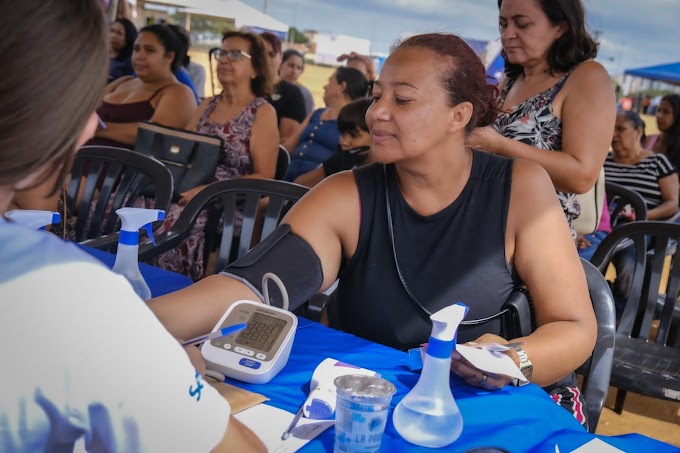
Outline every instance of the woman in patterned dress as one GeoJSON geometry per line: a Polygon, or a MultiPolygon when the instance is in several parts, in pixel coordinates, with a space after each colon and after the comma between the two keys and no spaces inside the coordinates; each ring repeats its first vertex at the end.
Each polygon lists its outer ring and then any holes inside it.
{"type": "Polygon", "coordinates": [[[506,77],[499,86],[501,93],[498,103],[501,113],[492,127],[479,128],[468,140],[468,146],[505,156],[531,160],[543,166],[551,177],[567,219],[570,223],[580,214],[580,208],[575,199],[576,194],[587,192],[594,184],[602,167],[610,145],[616,115],[614,91],[608,74],[603,66],[593,60],[597,53],[597,44],[586,31],[584,6],[580,0],[569,0],[558,2],[547,0],[498,0],[500,30],[506,77]]]}
{"type": "MultiPolygon", "coordinates": [[[[270,179],[274,177],[279,139],[275,110],[264,98],[273,91],[264,43],[258,36],[251,33],[228,32],[223,35],[221,49],[214,54],[217,60],[217,76],[223,88],[221,95],[204,100],[190,123],[197,132],[221,136],[224,140],[224,151],[219,160],[215,176],[216,180],[239,178],[255,178],[270,179]]],[[[196,281],[204,276],[203,255],[204,236],[203,231],[207,217],[204,212],[197,220],[191,234],[180,246],[155,258],[153,263],[162,268],[187,275],[196,281]]],[[[198,186],[181,194],[180,200],[170,206],[164,224],[158,232],[166,231],[177,219],[183,208],[204,186],[198,186]]]]}

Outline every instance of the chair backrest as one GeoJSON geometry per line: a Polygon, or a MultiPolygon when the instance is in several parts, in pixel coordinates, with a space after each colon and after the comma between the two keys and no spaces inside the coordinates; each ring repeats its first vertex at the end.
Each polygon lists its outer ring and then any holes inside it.
{"type": "MultiPolygon", "coordinates": [[[[210,214],[222,219],[223,227],[217,260],[213,269],[207,269],[208,274],[219,272],[231,261],[242,256],[259,241],[267,237],[278,225],[284,213],[308,191],[306,187],[285,181],[261,179],[249,179],[239,178],[220,181],[210,184],[195,196],[184,208],[174,225],[166,232],[156,237],[157,247],[152,247],[146,243],[140,246],[139,260],[145,260],[177,246],[188,236],[201,213],[207,209],[210,214]],[[239,234],[236,226],[237,218],[243,215],[239,234]]],[[[214,234],[210,230],[205,235],[214,234]]]]}
{"type": "Polygon", "coordinates": [[[680,348],[680,335],[673,335],[680,326],[677,302],[680,291],[680,262],[675,248],[669,253],[668,243],[680,240],[680,224],[661,221],[637,221],[622,225],[613,230],[601,243],[590,260],[604,275],[618,245],[623,241],[630,241],[635,251],[636,262],[632,278],[631,289],[625,304],[617,330],[617,334],[633,338],[642,338],[662,345],[680,348]],[[667,281],[664,273],[667,257],[670,261],[667,281]],[[663,282],[666,286],[665,295],[661,294],[660,287],[663,282]],[[658,330],[655,338],[651,334],[658,321],[658,330]]]}
{"type": "MultiPolygon", "coordinates": [[[[116,232],[120,229],[120,220],[115,212],[118,208],[132,206],[143,190],[150,185],[155,185],[156,191],[154,208],[168,210],[173,189],[173,180],[170,171],[158,160],[127,149],[107,146],[84,146],[76,153],[66,196],[67,217],[77,216],[75,227],[75,241],[80,242],[116,232]]],[[[160,226],[160,222],[153,226],[160,226]]]]}
{"type": "Polygon", "coordinates": [[[290,162],[290,154],[286,148],[282,145],[279,144],[277,161],[275,175],[274,179],[279,180],[285,180],[290,162]]]}
{"type": "Polygon", "coordinates": [[[582,391],[584,395],[589,423],[589,432],[595,432],[604,403],[608,392],[614,355],[616,327],[616,322],[613,296],[608,283],[596,267],[586,260],[581,259],[585,272],[587,283],[597,322],[597,337],[595,346],[590,357],[577,371],[583,378],[582,391]]]}
{"type": "Polygon", "coordinates": [[[638,192],[616,183],[605,181],[605,187],[612,228],[616,227],[619,223],[619,215],[626,206],[630,205],[635,215],[636,220],[647,220],[647,207],[643,197],[638,192]]]}
{"type": "MultiPolygon", "coordinates": [[[[597,322],[597,337],[595,346],[591,355],[577,371],[583,378],[582,390],[586,404],[589,432],[595,432],[608,391],[612,367],[615,342],[615,313],[613,297],[608,284],[598,269],[586,260],[581,259],[584,270],[591,299],[597,322]]],[[[503,328],[502,334],[508,338],[513,338],[530,334],[535,328],[533,313],[529,294],[522,290],[514,290],[502,308],[510,309],[503,319],[503,328]]]]}

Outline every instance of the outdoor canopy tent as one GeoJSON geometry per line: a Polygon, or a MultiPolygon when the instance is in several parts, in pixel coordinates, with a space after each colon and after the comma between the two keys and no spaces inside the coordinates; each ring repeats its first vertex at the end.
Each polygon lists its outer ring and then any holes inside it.
{"type": "Polygon", "coordinates": [[[256,32],[268,31],[273,33],[285,40],[289,27],[285,24],[237,0],[148,0],[144,3],[155,3],[177,7],[183,12],[191,14],[233,19],[236,27],[237,28],[245,27],[256,32]]]}
{"type": "Polygon", "coordinates": [[[625,70],[624,75],[643,78],[660,81],[671,84],[680,86],[680,62],[672,63],[641,68],[625,70]]]}

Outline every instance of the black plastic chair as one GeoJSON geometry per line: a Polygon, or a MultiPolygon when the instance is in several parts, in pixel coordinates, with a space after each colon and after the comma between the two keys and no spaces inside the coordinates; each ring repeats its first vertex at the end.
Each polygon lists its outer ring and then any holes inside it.
{"type": "MultiPolygon", "coordinates": [[[[155,186],[156,194],[154,208],[167,210],[171,199],[173,188],[173,179],[169,170],[158,160],[127,149],[107,146],[84,146],[76,154],[66,195],[67,219],[77,215],[75,226],[75,241],[102,250],[110,250],[117,242],[117,232],[120,228],[120,220],[115,211],[120,208],[132,206],[145,188],[151,185],[155,186]]],[[[163,222],[155,222],[153,228],[159,227],[163,222]]]]}
{"type": "Polygon", "coordinates": [[[647,220],[647,207],[643,197],[637,192],[619,184],[607,181],[605,181],[605,187],[612,229],[621,223],[619,215],[626,206],[630,205],[635,215],[636,220],[647,220]]]}
{"type": "MultiPolygon", "coordinates": [[[[595,432],[609,388],[615,343],[615,313],[612,293],[607,282],[597,268],[586,260],[581,259],[598,326],[596,344],[590,357],[576,372],[583,376],[582,390],[586,404],[589,432],[595,432]]],[[[523,289],[516,289],[510,296],[502,308],[509,309],[502,319],[501,334],[506,338],[514,338],[528,335],[536,328],[529,293],[523,289]]]]}
{"type": "MultiPolygon", "coordinates": [[[[159,254],[174,248],[187,238],[200,214],[205,210],[221,213],[220,217],[224,222],[216,265],[211,269],[207,269],[207,274],[217,273],[233,260],[242,256],[254,245],[253,240],[258,230],[258,213],[262,215],[262,225],[259,240],[266,238],[278,225],[283,213],[306,193],[310,189],[297,184],[275,180],[239,178],[212,183],[198,193],[184,208],[178,219],[170,229],[156,237],[157,246],[153,246],[148,240],[140,244],[139,260],[145,261],[159,254]],[[244,213],[240,236],[234,236],[234,229],[235,214],[238,209],[244,213]],[[263,213],[260,207],[262,198],[269,198],[263,213]]],[[[217,234],[213,231],[206,231],[206,242],[210,234],[217,234]]]]}
{"type": "Polygon", "coordinates": [[[288,170],[290,163],[290,154],[286,148],[282,145],[279,145],[278,152],[277,161],[274,179],[279,180],[285,180],[288,170]]]}
{"type": "Polygon", "coordinates": [[[675,249],[670,255],[670,270],[666,286],[666,294],[660,298],[659,288],[670,241],[677,242],[680,237],[680,225],[668,222],[652,221],[636,221],[616,227],[602,242],[591,259],[592,263],[604,274],[618,245],[623,241],[630,240],[635,248],[636,264],[632,279],[632,285],[616,331],[616,345],[610,384],[618,389],[615,405],[615,412],[622,413],[627,391],[661,399],[680,401],[680,336],[678,332],[680,325],[680,307],[677,302],[680,289],[680,263],[675,249]],[[654,336],[654,327],[658,322],[658,330],[654,336]],[[651,249],[646,245],[649,238],[651,249]]]}

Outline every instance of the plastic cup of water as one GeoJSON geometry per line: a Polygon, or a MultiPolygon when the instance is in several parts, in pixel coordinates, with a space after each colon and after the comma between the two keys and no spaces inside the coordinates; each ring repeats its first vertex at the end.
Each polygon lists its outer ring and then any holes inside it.
{"type": "Polygon", "coordinates": [[[335,378],[334,382],[337,392],[334,453],[373,453],[379,451],[386,424],[389,408],[392,397],[396,391],[396,387],[390,382],[380,377],[361,375],[346,375],[335,378]]]}

